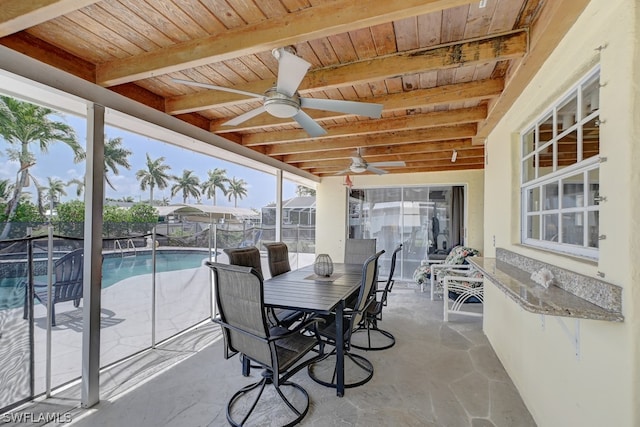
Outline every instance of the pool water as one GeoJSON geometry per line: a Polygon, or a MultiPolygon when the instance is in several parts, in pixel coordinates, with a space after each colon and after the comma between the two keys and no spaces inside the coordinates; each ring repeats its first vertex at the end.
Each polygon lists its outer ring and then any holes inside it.
{"type": "MultiPolygon", "coordinates": [[[[152,257],[151,252],[143,252],[134,256],[104,255],[103,264],[102,289],[106,288],[128,278],[152,273],[152,257]]],[[[156,251],[156,273],[197,268],[202,266],[203,261],[208,259],[207,251],[156,251]]],[[[24,287],[20,284],[27,278],[2,278],[0,282],[0,310],[9,308],[22,307],[24,300],[24,287]]],[[[34,281],[38,283],[46,283],[47,276],[35,276],[34,281]]]]}
{"type": "MultiPolygon", "coordinates": [[[[143,253],[133,256],[125,256],[105,257],[103,260],[103,267],[102,288],[106,288],[120,281],[134,276],[148,274],[152,274],[152,257],[151,253],[143,253]]],[[[200,267],[205,259],[207,259],[207,252],[158,251],[156,254],[156,272],[159,273],[200,267]]]]}

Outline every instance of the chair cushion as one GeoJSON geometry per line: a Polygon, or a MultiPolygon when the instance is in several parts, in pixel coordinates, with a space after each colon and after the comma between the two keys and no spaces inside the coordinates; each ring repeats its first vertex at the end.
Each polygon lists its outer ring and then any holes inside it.
{"type": "MultiPolygon", "coordinates": [[[[447,269],[443,270],[443,274],[438,274],[439,278],[443,278],[447,276],[465,277],[474,278],[483,278],[483,273],[473,268],[466,270],[457,270],[453,269],[449,270],[447,269]]],[[[483,283],[474,282],[470,282],[462,281],[457,283],[467,287],[474,288],[483,286],[483,283]]]]}
{"type": "MultiPolygon", "coordinates": [[[[477,256],[481,253],[477,250],[472,248],[459,245],[451,249],[451,251],[440,265],[444,264],[451,265],[461,265],[468,264],[466,258],[470,256],[477,256]]],[[[431,264],[426,263],[419,266],[413,273],[413,280],[419,284],[424,284],[428,283],[431,275],[431,264]]],[[[439,270],[445,274],[437,274],[441,277],[448,275],[445,270],[439,270]]]]}
{"type": "Polygon", "coordinates": [[[479,251],[475,249],[469,247],[461,246],[455,246],[451,251],[444,260],[443,264],[452,264],[457,265],[466,263],[466,258],[469,256],[479,256],[479,251]]]}

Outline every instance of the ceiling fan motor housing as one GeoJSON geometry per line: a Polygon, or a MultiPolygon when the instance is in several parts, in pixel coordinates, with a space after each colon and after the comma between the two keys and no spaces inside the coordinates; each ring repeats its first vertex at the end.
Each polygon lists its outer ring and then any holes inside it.
{"type": "Polygon", "coordinates": [[[350,170],[355,173],[361,173],[365,171],[366,171],[367,168],[366,165],[360,164],[353,164],[350,166],[350,170]]]}
{"type": "Polygon", "coordinates": [[[267,112],[273,116],[281,118],[289,118],[295,116],[300,111],[301,105],[299,96],[296,94],[290,96],[277,92],[276,88],[274,87],[265,92],[265,96],[264,107],[267,112]]]}

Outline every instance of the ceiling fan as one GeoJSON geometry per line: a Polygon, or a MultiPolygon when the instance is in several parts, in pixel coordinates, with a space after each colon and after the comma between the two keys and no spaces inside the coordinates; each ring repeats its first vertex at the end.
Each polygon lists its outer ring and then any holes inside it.
{"type": "Polygon", "coordinates": [[[222,125],[236,126],[264,112],[280,118],[293,118],[310,136],[315,137],[327,134],[326,130],[302,110],[308,108],[367,116],[373,118],[380,118],[383,106],[380,104],[341,100],[300,97],[297,90],[311,65],[310,63],[296,55],[293,46],[286,47],[273,49],[272,54],[279,62],[277,82],[276,86],[269,88],[263,95],[250,92],[194,81],[172,78],[173,82],[195,86],[235,93],[264,100],[263,105],[240,115],[222,125]]]}
{"type": "Polygon", "coordinates": [[[404,161],[397,161],[375,162],[368,163],[362,157],[360,153],[360,148],[358,148],[356,156],[351,158],[352,162],[350,166],[346,169],[335,174],[340,175],[346,173],[361,173],[367,170],[376,174],[379,175],[389,173],[385,170],[378,167],[405,167],[406,165],[404,161]]]}

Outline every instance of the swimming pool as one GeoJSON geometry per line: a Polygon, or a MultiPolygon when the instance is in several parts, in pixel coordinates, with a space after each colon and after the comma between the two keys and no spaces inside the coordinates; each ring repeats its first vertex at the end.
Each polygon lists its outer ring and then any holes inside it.
{"type": "MultiPolygon", "coordinates": [[[[138,253],[134,256],[122,256],[119,254],[113,254],[105,255],[103,263],[102,289],[106,288],[120,281],[133,276],[148,274],[152,274],[152,253],[149,251],[147,252],[138,253]]],[[[205,259],[209,259],[206,251],[181,250],[182,251],[170,250],[158,250],[156,253],[156,273],[196,268],[200,267],[205,259]]]]}
{"type": "MultiPolygon", "coordinates": [[[[152,273],[152,256],[151,251],[138,251],[135,256],[124,256],[116,253],[104,254],[102,270],[102,289],[106,288],[128,278],[152,273]]],[[[202,266],[203,261],[208,260],[208,252],[204,250],[157,250],[156,255],[156,273],[197,268],[202,266]]],[[[24,287],[18,285],[27,278],[20,277],[0,278],[0,310],[10,308],[21,307],[24,302],[24,287]]],[[[38,283],[46,283],[47,276],[35,276],[34,281],[38,283]]]]}

